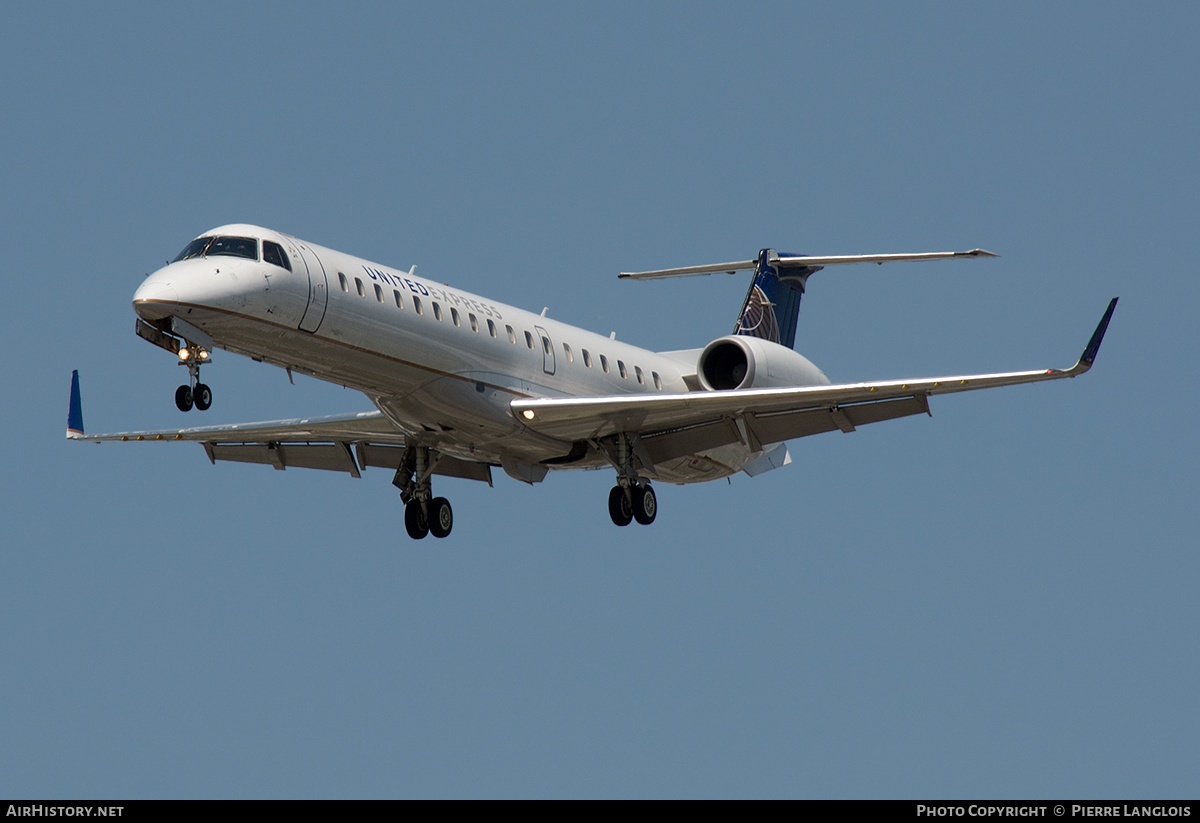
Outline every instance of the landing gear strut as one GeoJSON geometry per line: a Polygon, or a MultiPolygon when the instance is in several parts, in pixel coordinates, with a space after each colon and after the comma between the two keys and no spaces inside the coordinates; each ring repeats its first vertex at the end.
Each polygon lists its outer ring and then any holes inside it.
{"type": "Polygon", "coordinates": [[[407,446],[392,483],[399,488],[401,498],[405,503],[405,529],[412,539],[421,539],[430,534],[437,538],[444,538],[450,534],[453,524],[453,513],[449,501],[443,497],[432,498],[431,477],[433,466],[438,458],[431,462],[429,447],[407,446]]]}
{"type": "Polygon", "coordinates": [[[200,411],[207,410],[212,404],[212,391],[207,385],[199,382],[199,373],[200,365],[208,360],[209,352],[204,348],[194,345],[190,347],[184,347],[179,349],[180,365],[187,365],[189,376],[189,383],[178,387],[175,394],[176,407],[181,411],[188,412],[193,406],[200,411]]]}
{"type": "Polygon", "coordinates": [[[643,525],[648,525],[654,521],[657,511],[656,495],[648,482],[641,480],[633,464],[632,445],[628,435],[622,433],[616,437],[615,455],[609,455],[618,471],[617,485],[612,488],[609,495],[608,505],[610,517],[616,526],[626,526],[634,520],[643,525]]]}

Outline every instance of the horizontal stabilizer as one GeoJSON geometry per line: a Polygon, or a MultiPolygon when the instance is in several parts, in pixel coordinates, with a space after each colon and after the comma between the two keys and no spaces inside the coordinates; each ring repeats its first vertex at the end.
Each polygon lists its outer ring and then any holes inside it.
{"type": "MultiPolygon", "coordinates": [[[[813,268],[833,265],[917,261],[987,257],[999,257],[995,254],[981,249],[975,249],[967,251],[930,253],[822,256],[782,255],[769,262],[783,267],[798,266],[813,268]]],[[[694,276],[723,272],[732,273],[737,271],[754,269],[759,261],[753,259],[744,261],[638,272],[622,272],[618,276],[623,279],[655,279],[671,277],[694,276]]]]}

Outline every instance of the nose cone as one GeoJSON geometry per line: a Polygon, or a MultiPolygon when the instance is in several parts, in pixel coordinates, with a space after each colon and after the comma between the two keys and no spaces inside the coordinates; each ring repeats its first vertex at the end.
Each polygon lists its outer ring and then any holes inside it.
{"type": "Polygon", "coordinates": [[[172,276],[169,266],[150,275],[136,291],[133,297],[133,306],[138,315],[149,321],[157,320],[172,314],[171,306],[179,302],[178,292],[171,282],[172,276]]]}

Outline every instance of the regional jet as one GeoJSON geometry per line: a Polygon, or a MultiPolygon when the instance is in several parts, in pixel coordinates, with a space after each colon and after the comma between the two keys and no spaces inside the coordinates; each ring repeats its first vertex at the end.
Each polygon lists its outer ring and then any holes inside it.
{"type": "Polygon", "coordinates": [[[208,410],[214,393],[199,377],[216,348],[361,391],[374,409],[351,414],[250,423],[85,435],[78,372],[72,378],[67,437],[83,441],[195,441],[211,460],[342,471],[356,478],[370,466],[390,470],[405,507],[406,530],[413,539],[448,536],[454,515],[447,499],[432,493],[434,475],[492,483],[494,468],[522,482],[540,483],[551,470],[610,468],[617,476],[607,502],[613,524],[652,523],[658,507],[652,482],[685,484],[769,471],[791,462],[785,441],[928,412],[930,396],[1078,376],[1091,367],[1117,302],[1113,298],[1077,363],[1071,368],[838,384],[793,349],[801,300],[809,277],[826,266],[995,257],[987,251],[806,257],[764,249],[752,260],[618,275],[631,280],[742,271],[754,272],[733,331],[697,349],[655,352],[422,278],[414,271],[391,268],[257,226],[238,224],[219,227],[188,243],[173,261],[147,277],[133,295],[137,335],[169,352],[188,368],[189,380],[174,393],[179,411],[208,410]]]}

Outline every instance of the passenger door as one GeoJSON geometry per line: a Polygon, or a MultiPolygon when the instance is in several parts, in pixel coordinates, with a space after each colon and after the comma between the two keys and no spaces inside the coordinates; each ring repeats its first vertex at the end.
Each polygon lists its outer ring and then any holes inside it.
{"type": "Polygon", "coordinates": [[[293,244],[299,251],[298,255],[306,271],[308,279],[308,297],[305,312],[299,324],[300,329],[309,332],[316,332],[320,325],[327,309],[328,293],[327,275],[321,262],[314,252],[303,243],[293,239],[293,244]]]}

